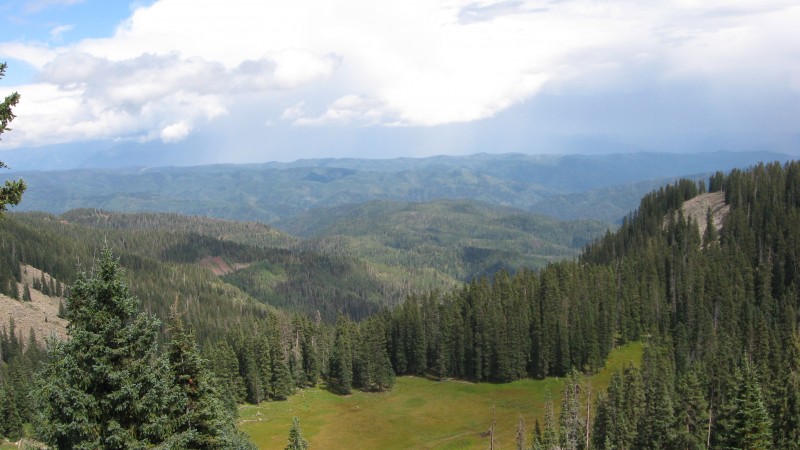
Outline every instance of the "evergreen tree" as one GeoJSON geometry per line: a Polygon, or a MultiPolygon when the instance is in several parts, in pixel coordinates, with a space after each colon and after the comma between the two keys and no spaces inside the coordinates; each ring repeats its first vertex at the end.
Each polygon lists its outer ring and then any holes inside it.
{"type": "Polygon", "coordinates": [[[762,389],[757,377],[756,371],[745,356],[743,363],[737,370],[729,390],[729,395],[720,417],[720,429],[717,438],[718,447],[723,448],[750,450],[772,448],[772,423],[762,398],[762,389]]]}
{"type": "Polygon", "coordinates": [[[156,341],[159,325],[156,319],[143,313],[137,314],[138,300],[130,296],[117,260],[109,249],[104,248],[96,268],[91,274],[81,273],[73,286],[68,312],[68,339],[53,346],[49,362],[43,370],[37,392],[39,418],[36,430],[43,441],[56,448],[97,449],[144,448],[161,443],[170,433],[170,411],[175,402],[168,380],[169,368],[166,359],[157,357],[156,341]]]}
{"type": "Polygon", "coordinates": [[[166,446],[172,448],[199,449],[214,449],[245,448],[252,447],[244,436],[236,430],[233,416],[224,408],[205,360],[200,355],[192,332],[185,327],[178,309],[176,298],[170,317],[170,339],[167,350],[172,377],[172,383],[177,389],[179,397],[174,407],[171,430],[172,434],[167,441],[166,446]]]}
{"type": "Polygon", "coordinates": [[[353,357],[352,346],[350,338],[350,324],[346,317],[339,315],[336,322],[336,329],[333,349],[329,365],[329,374],[328,381],[329,387],[333,392],[344,395],[350,394],[352,388],[353,374],[353,357]]]}
{"type": "Polygon", "coordinates": [[[270,393],[273,398],[280,400],[286,399],[294,390],[294,383],[289,366],[288,360],[282,344],[276,334],[270,346],[271,354],[271,372],[270,393]]]}
{"type": "Polygon", "coordinates": [[[690,450],[704,448],[707,440],[707,430],[709,417],[708,410],[708,404],[703,392],[703,386],[696,372],[693,370],[688,372],[679,380],[676,392],[676,405],[675,410],[677,422],[675,426],[676,432],[675,448],[690,450]]]}
{"type": "Polygon", "coordinates": [[[308,442],[303,438],[299,420],[297,417],[293,417],[292,423],[290,428],[288,440],[288,444],[285,448],[285,450],[307,450],[309,446],[308,442]]]}
{"type": "Polygon", "coordinates": [[[672,448],[674,437],[674,424],[675,424],[673,403],[673,376],[674,370],[667,360],[669,356],[665,348],[650,345],[646,347],[643,357],[643,375],[645,399],[644,406],[641,414],[638,418],[638,431],[636,443],[636,447],[652,449],[667,449],[672,448]]]}
{"type": "MultiPolygon", "coordinates": [[[[21,200],[22,195],[27,186],[22,179],[15,181],[6,181],[4,186],[0,188],[0,217],[6,209],[8,205],[17,205],[21,200]]],[[[0,105],[0,136],[4,132],[10,130],[7,125],[16,117],[11,109],[19,103],[20,95],[15,92],[4,98],[0,105]]],[[[4,77],[7,63],[0,63],[0,80],[4,77]]],[[[6,164],[0,161],[0,168],[7,168],[6,164]]]]}
{"type": "Polygon", "coordinates": [[[5,436],[11,440],[15,440],[23,435],[23,424],[18,410],[16,397],[12,391],[12,387],[10,383],[6,383],[0,382],[0,436],[5,436]]]}
{"type": "Polygon", "coordinates": [[[541,443],[542,448],[546,450],[555,450],[560,448],[559,435],[552,400],[548,397],[545,403],[545,412],[541,443]]]}
{"type": "Polygon", "coordinates": [[[383,326],[383,322],[379,317],[362,323],[360,327],[359,352],[359,372],[358,377],[360,389],[371,391],[380,391],[391,388],[394,383],[394,375],[388,355],[385,339],[385,330],[383,326]]]}

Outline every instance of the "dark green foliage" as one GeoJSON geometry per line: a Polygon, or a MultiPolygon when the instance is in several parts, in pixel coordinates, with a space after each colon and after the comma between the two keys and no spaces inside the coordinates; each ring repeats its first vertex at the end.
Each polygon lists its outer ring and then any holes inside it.
{"type": "Polygon", "coordinates": [[[581,248],[606,230],[609,224],[589,220],[565,222],[515,209],[471,201],[439,201],[415,203],[380,201],[313,210],[285,223],[288,230],[301,236],[314,238],[314,248],[329,248],[344,247],[344,251],[355,253],[363,260],[388,266],[414,268],[417,272],[436,271],[456,280],[468,280],[481,275],[490,276],[502,267],[516,270],[522,267],[533,269],[542,267],[549,261],[576,256],[581,248]]]}
{"type": "Polygon", "coordinates": [[[288,440],[288,444],[284,450],[307,450],[309,446],[308,442],[303,438],[299,420],[297,417],[293,417],[292,423],[290,428],[288,440]]]}
{"type": "Polygon", "coordinates": [[[606,395],[601,395],[597,402],[596,412],[592,436],[595,447],[599,449],[616,449],[620,450],[633,449],[638,435],[637,423],[643,412],[645,403],[644,385],[639,369],[632,365],[628,365],[624,371],[613,375],[606,395]]]}
{"type": "Polygon", "coordinates": [[[169,383],[169,368],[166,360],[157,356],[156,340],[159,324],[155,318],[137,312],[138,301],[130,296],[117,261],[108,249],[104,249],[95,269],[89,274],[81,273],[72,289],[67,317],[70,322],[68,332],[70,339],[55,344],[50,353],[50,360],[43,370],[36,395],[39,419],[36,433],[49,445],[60,448],[143,448],[163,442],[171,433],[170,408],[180,403],[169,383]]]}
{"type": "MultiPolygon", "coordinates": [[[[22,195],[27,187],[23,180],[18,180],[14,181],[6,181],[4,186],[0,187],[0,217],[2,216],[2,212],[6,210],[9,205],[13,206],[20,203],[22,195]]],[[[15,117],[12,108],[18,104],[20,97],[18,93],[15,92],[6,96],[0,105],[0,136],[3,132],[11,130],[7,126],[15,117]]],[[[5,71],[7,67],[7,63],[0,63],[0,80],[5,75],[5,71]]],[[[0,162],[0,169],[8,167],[1,161],[0,162]]]]}
{"type": "Polygon", "coordinates": [[[14,441],[23,435],[23,423],[17,407],[17,396],[10,383],[3,382],[0,386],[0,436],[4,436],[14,441]]]}
{"type": "MultiPolygon", "coordinates": [[[[575,447],[588,426],[594,448],[673,448],[738,447],[797,448],[800,419],[798,324],[798,293],[800,256],[800,163],[764,165],[711,179],[712,192],[723,192],[730,208],[722,229],[699,232],[698,223],[710,223],[708,214],[686,214],[680,208],[705,188],[686,179],[643,198],[641,208],[627,218],[620,230],[589,246],[580,261],[553,263],[538,272],[500,270],[490,279],[482,276],[457,289],[410,294],[403,304],[354,324],[342,314],[334,328],[316,320],[253,307],[244,293],[191,269],[195,258],[221,253],[263,263],[276,277],[287,260],[298,270],[308,261],[287,249],[273,262],[258,259],[270,253],[198,238],[202,248],[192,250],[189,235],[148,231],[148,238],[104,228],[112,240],[126,246],[125,257],[135,268],[133,278],[148,298],[147,306],[161,312],[165,286],[191,290],[187,321],[202,324],[206,353],[230,409],[236,401],[260,401],[284,398],[295,387],[313,384],[324,374],[332,391],[345,394],[354,389],[377,390],[389,387],[392,373],[503,382],[530,376],[540,377],[598,370],[612,347],[634,340],[645,340],[649,343],[641,371],[631,366],[613,377],[607,393],[599,398],[593,424],[581,424],[575,408],[577,396],[568,391],[558,427],[552,414],[535,443],[575,447]]],[[[75,279],[61,258],[45,257],[44,242],[61,232],[69,236],[90,236],[81,227],[56,225],[49,215],[15,215],[0,223],[0,255],[14,267],[24,260],[58,278],[75,279]]],[[[330,280],[349,273],[332,258],[310,258],[328,271],[330,280]]],[[[87,254],[65,237],[67,253],[87,254]]],[[[22,279],[12,268],[1,276],[22,279]]],[[[367,311],[359,306],[346,312],[367,311]]]]}
{"type": "Polygon", "coordinates": [[[504,271],[497,272],[492,283],[482,278],[443,296],[435,292],[421,298],[413,295],[402,305],[391,312],[389,322],[389,349],[393,368],[397,374],[422,374],[430,371],[440,377],[455,377],[481,381],[510,381],[530,376],[566,375],[573,368],[592,370],[600,367],[613,344],[612,337],[617,334],[615,319],[607,302],[613,299],[614,272],[603,267],[581,268],[575,263],[551,264],[539,273],[521,271],[512,276],[504,271]]]}
{"type": "Polygon", "coordinates": [[[772,447],[772,424],[763,399],[762,388],[755,370],[746,357],[741,366],[737,368],[728,390],[728,394],[725,401],[722,405],[719,420],[719,433],[716,438],[716,447],[727,449],[760,449],[772,447]]]}
{"type": "Polygon", "coordinates": [[[353,385],[363,390],[370,391],[381,391],[390,389],[394,383],[394,374],[388,354],[386,340],[386,331],[383,317],[378,316],[370,319],[360,325],[358,329],[358,338],[355,345],[356,358],[354,364],[353,385]]]}
{"type": "Polygon", "coordinates": [[[674,383],[673,378],[674,370],[669,361],[670,354],[661,347],[647,346],[643,358],[644,406],[638,418],[637,435],[635,442],[635,447],[653,449],[672,449],[675,436],[675,423],[673,403],[674,396],[673,389],[674,383]]]}
{"type": "Polygon", "coordinates": [[[276,334],[270,344],[270,351],[271,375],[269,392],[272,399],[282,400],[287,398],[294,391],[295,383],[290,370],[288,357],[284,349],[284,341],[279,339],[276,334]]]}
{"type": "MultiPolygon", "coordinates": [[[[582,259],[583,263],[614,266],[617,273],[616,309],[623,314],[616,319],[623,340],[647,333],[660,345],[650,346],[644,361],[643,375],[645,399],[644,408],[636,417],[639,425],[635,443],[644,448],[723,448],[798,448],[797,329],[797,294],[800,254],[800,164],[793,162],[783,165],[774,163],[712,176],[708,191],[722,192],[730,208],[721,231],[709,226],[701,239],[696,227],[700,219],[711,225],[711,217],[686,217],[678,210],[683,202],[704,191],[701,187],[685,181],[645,197],[639,210],[628,218],[619,231],[590,246],[582,259]]],[[[597,448],[622,447],[614,433],[619,383],[613,379],[607,397],[599,403],[594,442],[597,448]]]]}
{"type": "Polygon", "coordinates": [[[351,394],[353,379],[353,345],[351,335],[351,322],[345,317],[340,315],[337,319],[336,324],[335,336],[329,365],[328,382],[328,386],[333,392],[344,395],[351,394]]]}
{"type": "Polygon", "coordinates": [[[687,371],[678,382],[676,391],[675,414],[676,423],[675,427],[676,433],[673,448],[690,449],[702,449],[706,447],[708,437],[709,413],[709,406],[705,397],[704,388],[701,379],[700,369],[687,371]]]}
{"type": "Polygon", "coordinates": [[[215,385],[215,380],[207,367],[206,361],[201,357],[192,332],[186,329],[175,301],[169,323],[170,340],[167,349],[172,384],[177,390],[178,397],[171,413],[172,417],[171,434],[166,440],[165,446],[169,448],[205,449],[255,448],[235,428],[234,415],[225,409],[215,385]]]}
{"type": "Polygon", "coordinates": [[[36,373],[48,355],[38,345],[32,328],[27,343],[18,334],[13,317],[6,326],[0,327],[0,436],[4,436],[14,439],[22,437],[24,432],[23,425],[30,422],[35,414],[35,410],[31,404],[30,397],[33,383],[36,377],[36,373]]]}

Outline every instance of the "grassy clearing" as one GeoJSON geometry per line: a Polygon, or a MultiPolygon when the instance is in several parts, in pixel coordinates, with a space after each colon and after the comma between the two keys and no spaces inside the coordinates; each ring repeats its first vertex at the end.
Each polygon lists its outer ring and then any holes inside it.
{"type": "MultiPolygon", "coordinates": [[[[463,449],[486,448],[489,439],[480,435],[489,429],[491,422],[491,405],[495,404],[498,436],[495,441],[500,448],[512,448],[515,442],[516,426],[520,415],[524,417],[529,435],[533,432],[535,419],[542,420],[545,401],[549,395],[558,409],[562,379],[524,380],[506,384],[472,383],[457,381],[437,382],[415,377],[399,377],[393,391],[380,394],[357,392],[347,397],[340,397],[322,389],[305,389],[283,402],[267,402],[258,406],[244,405],[240,410],[240,426],[260,448],[284,448],[293,415],[300,419],[304,435],[314,449],[350,448],[379,449],[463,449]]],[[[618,348],[611,353],[605,368],[590,378],[593,387],[597,392],[608,385],[612,373],[620,369],[629,361],[639,363],[644,346],[637,343],[618,348]]]]}

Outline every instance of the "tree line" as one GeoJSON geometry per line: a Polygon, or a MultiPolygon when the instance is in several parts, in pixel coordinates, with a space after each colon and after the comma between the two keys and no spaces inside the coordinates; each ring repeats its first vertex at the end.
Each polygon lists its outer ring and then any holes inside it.
{"type": "MultiPolygon", "coordinates": [[[[769,164],[712,176],[708,184],[682,180],[644,197],[639,209],[626,218],[619,230],[588,246],[580,260],[553,263],[540,271],[497,272],[491,279],[480,278],[450,291],[412,295],[400,306],[383,310],[358,323],[340,314],[333,326],[316,317],[268,311],[202,341],[203,352],[225,398],[254,402],[284,398],[297,388],[325,380],[332,391],[345,394],[354,389],[389,389],[394,375],[413,374],[502,383],[525,377],[576,376],[572,371],[592,372],[601,367],[611,348],[630,341],[645,340],[650,343],[640,368],[633,366],[614,376],[606,393],[581,407],[592,414],[570,416],[562,421],[548,420],[532,441],[541,448],[561,448],[640,448],[797,448],[800,441],[800,355],[798,272],[800,247],[800,163],[783,164],[769,164]],[[703,236],[696,221],[680,212],[684,201],[706,192],[723,192],[731,208],[722,228],[717,230],[709,213],[703,236]]],[[[563,396],[571,398],[568,408],[578,408],[577,384],[563,396]]]]}

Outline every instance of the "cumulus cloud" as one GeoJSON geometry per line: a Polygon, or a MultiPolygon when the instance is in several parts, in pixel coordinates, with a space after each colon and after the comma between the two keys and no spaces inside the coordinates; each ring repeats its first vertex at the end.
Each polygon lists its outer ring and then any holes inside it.
{"type": "MultiPolygon", "coordinates": [[[[102,137],[179,140],[206,123],[237,109],[244,98],[251,108],[256,97],[266,102],[261,123],[305,125],[332,124],[336,125],[420,127],[481,120],[536,98],[541,92],[618,90],[641,81],[655,85],[690,81],[715,86],[769,85],[798,90],[799,78],[800,7],[792,0],[729,0],[644,2],[563,0],[410,0],[388,4],[366,0],[272,2],[161,0],[136,10],[107,38],[86,40],[66,46],[10,42],[0,43],[0,55],[26,61],[40,70],[38,84],[18,87],[23,97],[14,131],[3,145],[30,145],[102,137]]],[[[73,0],[39,0],[30,4],[44,6],[73,0]]]]}
{"type": "Polygon", "coordinates": [[[191,126],[184,121],[179,121],[181,122],[174,123],[167,126],[161,131],[160,136],[162,140],[166,143],[177,142],[187,137],[191,131],[191,126]]]}
{"type": "Polygon", "coordinates": [[[315,125],[344,124],[355,123],[365,125],[371,125],[383,122],[387,114],[387,109],[385,105],[380,102],[375,100],[371,100],[355,95],[347,95],[338,99],[331,104],[324,113],[316,117],[309,117],[305,115],[301,104],[284,111],[283,118],[288,119],[294,119],[294,123],[298,125],[315,125]]]}

